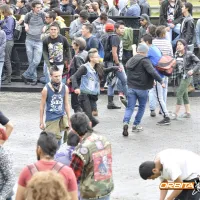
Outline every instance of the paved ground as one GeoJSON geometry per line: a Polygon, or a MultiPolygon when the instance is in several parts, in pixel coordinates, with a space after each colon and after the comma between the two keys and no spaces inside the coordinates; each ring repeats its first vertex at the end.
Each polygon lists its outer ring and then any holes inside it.
{"type": "MultiPolygon", "coordinates": [[[[144,181],[139,177],[138,170],[140,163],[149,159],[152,160],[158,151],[171,147],[188,149],[200,154],[200,137],[199,133],[200,127],[200,113],[199,98],[195,97],[191,98],[192,110],[192,118],[188,120],[173,121],[171,126],[160,127],[156,125],[157,120],[161,120],[161,115],[154,118],[149,117],[149,112],[147,108],[142,123],[144,130],[142,133],[134,134],[132,132],[128,138],[123,138],[121,133],[122,131],[122,120],[124,113],[124,107],[120,110],[107,110],[106,105],[107,101],[105,95],[101,95],[98,102],[100,124],[95,128],[95,132],[103,134],[112,142],[113,154],[113,171],[114,175],[115,189],[112,195],[112,200],[154,200],[159,198],[158,180],[152,181],[144,181]]],[[[14,156],[16,177],[18,176],[22,168],[27,164],[35,161],[36,159],[35,153],[36,141],[40,132],[39,125],[39,111],[40,93],[1,93],[0,95],[0,108],[13,122],[15,126],[15,129],[10,139],[5,146],[10,149],[14,156]]],[[[169,110],[174,110],[175,98],[172,97],[168,99],[169,110]]],[[[115,98],[117,104],[119,103],[116,96],[115,98]]]]}

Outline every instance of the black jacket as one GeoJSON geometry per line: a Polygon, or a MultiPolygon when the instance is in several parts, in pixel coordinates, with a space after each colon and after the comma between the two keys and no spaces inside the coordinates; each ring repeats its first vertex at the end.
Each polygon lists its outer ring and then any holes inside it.
{"type": "Polygon", "coordinates": [[[152,88],[153,86],[154,79],[159,82],[162,83],[162,79],[161,78],[152,65],[149,59],[139,54],[137,54],[128,61],[126,65],[127,71],[127,84],[129,88],[144,90],[147,90],[152,88]]]}
{"type": "Polygon", "coordinates": [[[183,19],[181,26],[180,33],[180,38],[185,40],[187,43],[189,45],[193,43],[194,43],[195,35],[194,36],[195,32],[195,29],[194,20],[190,14],[188,17],[187,15],[187,17],[183,19]]]}
{"type": "MultiPolygon", "coordinates": [[[[160,25],[164,25],[167,26],[167,14],[169,3],[169,2],[170,1],[166,0],[163,2],[162,3],[160,7],[160,12],[159,23],[160,25]]],[[[183,17],[182,15],[181,2],[180,0],[176,0],[175,12],[174,17],[174,23],[173,21],[174,25],[175,25],[179,23],[181,23],[182,17],[183,17]]]]}

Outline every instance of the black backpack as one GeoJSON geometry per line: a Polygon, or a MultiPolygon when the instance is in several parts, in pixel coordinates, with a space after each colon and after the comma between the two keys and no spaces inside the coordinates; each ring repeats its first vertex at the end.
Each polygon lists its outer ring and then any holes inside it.
{"type": "Polygon", "coordinates": [[[101,42],[104,48],[104,60],[105,62],[112,61],[113,61],[112,51],[112,47],[111,40],[112,36],[113,36],[117,35],[113,33],[114,34],[104,34],[101,38],[101,42]]]}

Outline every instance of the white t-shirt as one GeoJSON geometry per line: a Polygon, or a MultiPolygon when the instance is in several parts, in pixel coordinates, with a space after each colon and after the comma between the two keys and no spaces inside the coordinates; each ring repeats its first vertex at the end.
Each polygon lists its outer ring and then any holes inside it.
{"type": "Polygon", "coordinates": [[[182,180],[189,180],[193,179],[197,177],[197,175],[200,175],[200,156],[190,151],[179,149],[167,149],[165,150],[160,152],[156,157],[156,158],[160,158],[160,161],[163,166],[163,170],[160,177],[161,181],[165,180],[163,179],[174,181],[179,177],[179,175],[182,180]]]}

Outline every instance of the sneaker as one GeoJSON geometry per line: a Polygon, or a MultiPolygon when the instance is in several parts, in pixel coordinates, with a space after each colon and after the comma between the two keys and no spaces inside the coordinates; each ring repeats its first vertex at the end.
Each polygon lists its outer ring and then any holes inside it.
{"type": "Polygon", "coordinates": [[[143,127],[142,127],[139,125],[133,125],[132,130],[132,132],[139,132],[143,131],[143,127]]]}
{"type": "Polygon", "coordinates": [[[126,96],[119,96],[119,99],[124,106],[127,107],[127,101],[125,97],[126,96]]]}
{"type": "Polygon", "coordinates": [[[165,117],[164,119],[159,122],[157,122],[157,125],[169,125],[170,123],[170,118],[169,117],[165,117]]]}
{"type": "Polygon", "coordinates": [[[177,120],[178,117],[177,114],[173,113],[171,113],[170,118],[172,120],[177,120]]]}
{"type": "Polygon", "coordinates": [[[185,113],[180,116],[182,118],[191,118],[191,114],[189,113],[185,113]]]}
{"type": "Polygon", "coordinates": [[[123,127],[123,134],[122,132],[123,136],[127,137],[129,135],[128,130],[128,125],[126,123],[123,127]]]}
{"type": "Polygon", "coordinates": [[[155,117],[156,116],[156,112],[153,110],[151,110],[150,116],[153,117],[155,117]]]}

